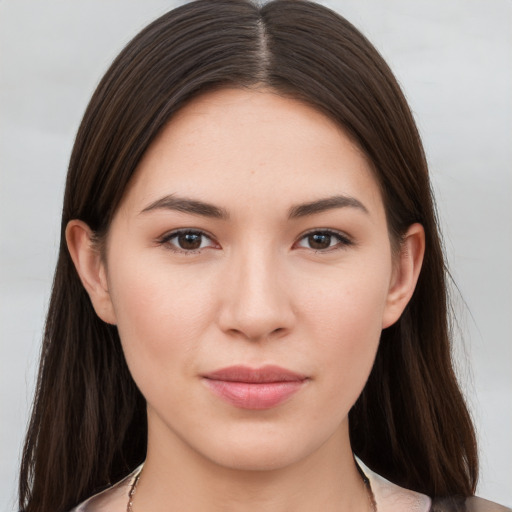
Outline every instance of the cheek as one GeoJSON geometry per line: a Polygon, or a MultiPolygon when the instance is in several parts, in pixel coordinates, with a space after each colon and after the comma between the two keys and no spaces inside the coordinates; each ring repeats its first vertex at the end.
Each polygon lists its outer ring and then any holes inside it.
{"type": "Polygon", "coordinates": [[[389,273],[385,267],[369,272],[366,266],[366,272],[361,268],[350,274],[344,273],[339,278],[315,287],[304,298],[307,334],[307,338],[315,340],[319,361],[318,374],[320,379],[324,379],[330,390],[330,398],[338,404],[342,396],[345,409],[351,407],[361,392],[371,371],[380,340],[382,321],[386,303],[389,273]]]}
{"type": "MultiPolygon", "coordinates": [[[[308,315],[312,328],[317,328],[326,334],[328,339],[337,337],[358,345],[362,345],[370,334],[379,335],[386,305],[391,273],[391,263],[381,262],[372,266],[363,260],[356,264],[329,271],[323,275],[318,274],[308,281],[304,281],[297,289],[296,293],[301,296],[300,301],[304,306],[304,312],[308,315]]],[[[320,342],[324,337],[319,337],[320,342]]]]}
{"type": "Polygon", "coordinates": [[[211,317],[211,295],[204,283],[200,286],[196,280],[188,278],[187,274],[167,271],[165,267],[150,265],[138,269],[134,261],[126,260],[115,268],[111,281],[116,284],[110,290],[117,320],[118,329],[126,359],[134,377],[137,382],[150,367],[152,374],[187,373],[191,368],[195,354],[199,349],[199,340],[211,317]]]}

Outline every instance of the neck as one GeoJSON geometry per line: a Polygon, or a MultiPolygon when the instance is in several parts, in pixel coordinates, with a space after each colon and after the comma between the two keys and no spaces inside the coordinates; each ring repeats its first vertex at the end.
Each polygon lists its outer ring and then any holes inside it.
{"type": "Polygon", "coordinates": [[[148,441],[148,453],[142,476],[138,484],[133,506],[133,512],[180,510],[195,512],[239,511],[250,512],[254,511],[281,512],[292,510],[299,512],[318,510],[325,512],[366,511],[370,509],[366,487],[357,469],[350,447],[347,424],[324,444],[300,460],[281,467],[269,464],[269,469],[247,469],[221,465],[204,457],[177,437],[169,434],[162,436],[158,429],[150,429],[148,441]]]}

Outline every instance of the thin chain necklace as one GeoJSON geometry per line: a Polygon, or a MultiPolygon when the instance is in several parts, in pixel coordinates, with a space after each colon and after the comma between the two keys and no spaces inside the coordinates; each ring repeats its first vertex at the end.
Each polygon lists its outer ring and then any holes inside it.
{"type": "MultiPolygon", "coordinates": [[[[369,479],[360,468],[358,464],[358,469],[360,469],[360,471],[365,487],[366,493],[368,500],[371,512],[378,512],[377,508],[377,504],[372,490],[370,481],[369,479]]],[[[132,512],[131,510],[128,512],[132,512]]]]}
{"type": "MultiPolygon", "coordinates": [[[[377,512],[377,505],[372,491],[370,482],[367,476],[361,471],[361,475],[365,486],[366,493],[370,507],[371,512],[377,512]]],[[[128,497],[127,512],[133,512],[133,498],[136,492],[138,482],[142,473],[142,468],[134,479],[129,492],[128,497]]]]}
{"type": "Polygon", "coordinates": [[[135,494],[137,487],[138,482],[142,473],[142,468],[136,476],[131,486],[128,496],[129,498],[127,506],[127,512],[133,512],[133,497],[135,494]]]}

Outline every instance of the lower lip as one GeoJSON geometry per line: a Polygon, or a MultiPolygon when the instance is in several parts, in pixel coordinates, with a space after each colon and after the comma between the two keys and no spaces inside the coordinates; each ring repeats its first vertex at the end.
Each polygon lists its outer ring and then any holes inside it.
{"type": "Polygon", "coordinates": [[[205,379],[207,384],[213,393],[236,407],[244,409],[259,410],[269,409],[278,406],[300,390],[305,382],[305,380],[276,382],[254,383],[239,382],[205,379]]]}

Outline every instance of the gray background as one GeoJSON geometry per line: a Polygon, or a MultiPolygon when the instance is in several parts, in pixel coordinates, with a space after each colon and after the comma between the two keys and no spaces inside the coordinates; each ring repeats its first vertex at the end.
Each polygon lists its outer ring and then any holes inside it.
{"type": "MultiPolygon", "coordinates": [[[[412,106],[424,140],[441,217],[451,270],[461,293],[454,296],[460,327],[454,349],[461,379],[478,427],[482,468],[479,494],[512,507],[512,320],[512,206],[512,2],[508,0],[333,0],[323,2],[342,13],[368,36],[392,66],[412,106]]],[[[59,218],[66,167],[76,130],[90,95],[112,58],[141,27],[177,3],[160,0],[100,0],[74,1],[0,0],[0,363],[0,510],[14,510],[17,466],[34,385],[40,339],[58,245],[59,218]]]]}

